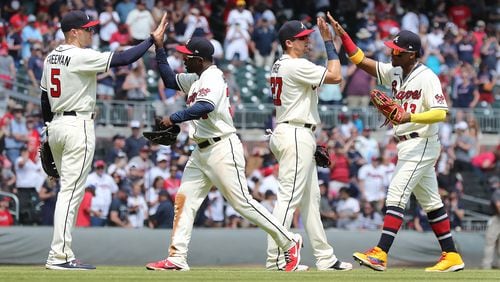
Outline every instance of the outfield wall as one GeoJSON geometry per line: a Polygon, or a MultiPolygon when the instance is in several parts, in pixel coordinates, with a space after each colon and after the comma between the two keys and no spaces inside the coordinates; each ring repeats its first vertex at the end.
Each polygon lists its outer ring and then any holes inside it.
{"type": "MultiPolygon", "coordinates": [[[[171,230],[100,228],[78,228],[73,233],[74,239],[73,248],[79,259],[85,262],[98,265],[135,265],[140,266],[150,261],[166,257],[171,230]]],[[[266,248],[266,234],[258,229],[194,229],[188,260],[190,266],[239,265],[264,265],[266,248]]],[[[52,227],[9,227],[0,229],[0,264],[44,264],[48,252],[52,234],[52,227]]],[[[389,256],[389,267],[398,265],[427,266],[433,264],[440,255],[439,244],[432,233],[419,233],[412,231],[401,231],[398,235],[389,256]]],[[[338,257],[347,261],[352,261],[352,252],[357,251],[363,251],[373,246],[378,240],[379,232],[369,231],[347,231],[332,229],[327,229],[326,233],[338,257]]],[[[463,257],[467,267],[476,268],[480,267],[483,252],[484,240],[484,233],[480,232],[468,233],[454,233],[454,238],[463,257]]],[[[305,237],[302,255],[302,263],[314,267],[314,261],[309,242],[302,229],[298,231],[305,237]]]]}

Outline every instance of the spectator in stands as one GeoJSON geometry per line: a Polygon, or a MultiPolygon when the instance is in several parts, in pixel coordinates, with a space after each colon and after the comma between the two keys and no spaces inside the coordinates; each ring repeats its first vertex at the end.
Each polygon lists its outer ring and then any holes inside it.
{"type": "Polygon", "coordinates": [[[251,43],[252,49],[254,53],[254,62],[257,67],[264,67],[266,66],[271,67],[274,62],[275,54],[278,45],[276,40],[277,36],[274,26],[271,25],[267,19],[263,18],[258,21],[258,22],[256,27],[252,35],[252,39],[251,43]]]}
{"type": "Polygon", "coordinates": [[[15,81],[16,77],[16,71],[14,59],[8,54],[8,50],[4,47],[0,47],[0,86],[1,86],[7,89],[12,89],[13,87],[13,82],[15,81]]]}
{"type": "Polygon", "coordinates": [[[416,4],[410,3],[412,2],[407,2],[406,12],[405,13],[401,20],[401,29],[404,30],[408,30],[416,34],[420,33],[419,32],[419,23],[420,25],[419,15],[417,14],[417,10],[415,6],[416,4]]]}
{"type": "Polygon", "coordinates": [[[262,173],[263,177],[259,182],[260,182],[259,189],[259,197],[257,198],[263,199],[265,194],[268,190],[272,191],[273,193],[277,195],[279,187],[279,183],[278,178],[279,172],[278,165],[272,165],[265,167],[262,169],[262,173]]]}
{"type": "Polygon", "coordinates": [[[427,232],[432,231],[432,229],[428,221],[427,215],[426,214],[419,204],[416,204],[413,211],[413,220],[412,225],[413,223],[413,228],[418,232],[427,232]]]}
{"type": "Polygon", "coordinates": [[[78,210],[76,222],[76,226],[79,227],[90,227],[91,225],[92,208],[91,210],[92,203],[92,200],[95,195],[95,191],[96,187],[94,185],[90,184],[85,189],[84,195],[81,203],[78,210]]]}
{"type": "Polygon", "coordinates": [[[370,75],[365,72],[361,69],[357,68],[355,64],[350,64],[347,70],[347,76],[346,83],[344,88],[344,92],[346,96],[346,100],[348,108],[366,108],[370,101],[370,92],[375,86],[375,79],[370,75]]]}
{"type": "MultiPolygon", "coordinates": [[[[111,100],[115,98],[114,80],[115,78],[114,73],[112,70],[108,69],[109,70],[103,73],[99,73],[97,76],[97,85],[96,89],[97,99],[102,101],[111,100]]],[[[102,116],[105,113],[101,113],[102,116]]]]}
{"type": "Polygon", "coordinates": [[[277,196],[273,191],[269,190],[268,190],[264,193],[264,197],[263,199],[260,203],[270,212],[272,213],[276,204],[277,196]]]}
{"type": "Polygon", "coordinates": [[[492,191],[491,201],[492,215],[488,222],[486,231],[485,232],[485,239],[484,254],[482,262],[482,269],[490,269],[494,267],[500,268],[500,256],[498,255],[500,252],[500,188],[500,181],[498,176],[493,176],[489,182],[490,186],[493,190],[492,191]],[[497,254],[495,260],[495,253],[497,254]]]}
{"type": "Polygon", "coordinates": [[[27,73],[31,83],[33,91],[39,92],[40,82],[41,77],[43,72],[44,58],[42,51],[42,45],[38,43],[33,45],[31,55],[28,60],[27,65],[27,73]]]}
{"type": "Polygon", "coordinates": [[[145,177],[145,182],[147,187],[151,187],[157,176],[163,177],[161,178],[166,179],[171,176],[170,175],[171,170],[169,166],[169,160],[170,162],[169,156],[168,156],[164,154],[158,154],[156,160],[156,165],[152,166],[146,174],[145,177]]]}
{"type": "Polygon", "coordinates": [[[459,172],[462,171],[471,171],[472,169],[471,160],[471,156],[469,152],[476,146],[474,139],[469,135],[467,131],[468,127],[467,123],[464,121],[459,121],[455,126],[455,130],[457,135],[456,140],[454,146],[454,153],[455,157],[454,166],[454,170],[459,172]]]}
{"type": "Polygon", "coordinates": [[[320,196],[321,194],[320,203],[320,212],[321,220],[323,225],[323,229],[336,227],[336,222],[337,216],[331,204],[331,199],[328,194],[328,190],[327,183],[322,180],[319,180],[320,196]]]}
{"type": "Polygon", "coordinates": [[[141,125],[140,121],[136,120],[132,120],[130,123],[130,126],[132,134],[125,141],[125,145],[124,150],[126,153],[129,160],[138,155],[140,150],[145,146],[147,146],[148,142],[147,139],[144,138],[141,133],[141,125]]]}
{"type": "Polygon", "coordinates": [[[479,70],[476,82],[479,93],[479,101],[480,103],[484,101],[490,105],[495,102],[495,98],[493,90],[497,82],[497,78],[498,76],[494,70],[489,69],[487,64],[483,60],[479,66],[479,70]]]}
{"type": "Polygon", "coordinates": [[[121,0],[123,1],[118,1],[118,3],[116,6],[116,11],[119,15],[121,24],[122,23],[125,23],[130,12],[136,8],[136,6],[135,1],[127,0],[121,0]]]}
{"type": "Polygon", "coordinates": [[[138,60],[132,64],[131,69],[125,78],[125,80],[122,85],[123,90],[125,90],[127,94],[126,95],[128,101],[133,101],[129,105],[128,114],[129,119],[133,119],[140,118],[144,114],[145,110],[142,106],[134,105],[134,102],[144,102],[149,95],[147,88],[146,73],[144,64],[142,60],[138,60]]]}
{"type": "Polygon", "coordinates": [[[383,220],[382,216],[379,211],[377,211],[373,204],[367,201],[362,201],[361,204],[362,209],[360,214],[357,220],[357,228],[364,230],[380,230],[383,225],[383,220]]]}
{"type": "Polygon", "coordinates": [[[10,25],[14,30],[21,31],[28,23],[28,15],[26,15],[26,8],[25,6],[21,6],[19,1],[16,0],[11,2],[11,6],[13,13],[10,18],[9,21],[10,25]]]}
{"type": "Polygon", "coordinates": [[[115,174],[119,176],[121,181],[121,178],[125,178],[127,175],[127,163],[128,163],[126,155],[123,151],[120,151],[115,158],[113,163],[109,164],[108,167],[107,173],[112,176],[115,180],[116,183],[116,179],[114,176],[115,174]]]}
{"type": "Polygon", "coordinates": [[[343,187],[348,187],[350,182],[349,167],[349,163],[346,155],[344,150],[344,146],[339,142],[335,142],[334,148],[334,152],[330,154],[330,158],[331,164],[330,168],[331,170],[330,174],[329,191],[329,197],[337,197],[340,189],[343,187]]]}
{"type": "Polygon", "coordinates": [[[157,228],[173,228],[174,210],[174,206],[172,201],[169,196],[168,192],[164,190],[161,190],[158,195],[159,201],[159,205],[153,217],[152,215],[152,227],[157,228]]]}
{"type": "Polygon", "coordinates": [[[498,60],[499,45],[497,37],[495,33],[490,33],[487,37],[481,49],[481,54],[482,62],[483,62],[487,65],[489,70],[497,70],[498,60]]]}
{"type": "Polygon", "coordinates": [[[26,145],[29,153],[29,157],[33,162],[37,163],[39,159],[39,149],[41,142],[41,138],[40,134],[38,130],[35,126],[35,121],[32,115],[30,114],[29,114],[26,119],[26,126],[28,133],[28,139],[26,145]]]}
{"type": "Polygon", "coordinates": [[[184,17],[184,22],[186,25],[186,27],[183,38],[185,40],[191,39],[190,38],[196,33],[194,32],[204,34],[209,32],[210,30],[209,24],[206,18],[203,14],[201,14],[199,9],[194,7],[190,9],[189,14],[184,17]]]}
{"type": "Polygon", "coordinates": [[[129,27],[130,34],[132,38],[132,45],[138,44],[149,37],[154,28],[155,22],[152,16],[150,11],[146,9],[145,0],[138,0],[135,9],[128,14],[126,19],[126,23],[129,27]]]}
{"type": "Polygon", "coordinates": [[[223,227],[225,222],[224,213],[224,199],[222,195],[214,185],[210,190],[207,196],[208,200],[208,205],[204,212],[206,218],[205,227],[223,227]]]}
{"type": "Polygon", "coordinates": [[[115,51],[117,49],[121,46],[128,46],[131,42],[131,37],[128,30],[128,25],[124,23],[118,25],[117,29],[111,36],[109,40],[110,45],[110,49],[111,51],[115,51]]]}
{"type": "Polygon", "coordinates": [[[14,59],[15,65],[18,69],[19,66],[20,68],[22,56],[21,58],[22,41],[21,30],[17,30],[13,28],[9,28],[6,37],[8,48],[8,52],[10,56],[14,59]]]}
{"type": "Polygon", "coordinates": [[[41,168],[40,163],[36,164],[29,157],[29,153],[27,147],[23,146],[20,150],[20,155],[15,162],[16,184],[16,195],[18,196],[19,200],[20,223],[27,225],[37,224],[40,223],[40,211],[38,205],[40,201],[37,190],[38,190],[41,184],[40,174],[41,168]]]}
{"type": "Polygon", "coordinates": [[[444,42],[440,47],[440,52],[442,56],[443,56],[445,60],[445,64],[451,69],[455,67],[459,64],[458,51],[458,46],[456,42],[456,36],[453,32],[449,31],[445,33],[444,38],[444,42]]]}
{"type": "Polygon", "coordinates": [[[107,149],[106,152],[105,161],[108,166],[115,162],[116,159],[120,153],[124,153],[123,148],[124,150],[125,144],[125,136],[118,133],[119,134],[115,134],[112,138],[112,147],[107,149]]]}
{"type": "Polygon", "coordinates": [[[112,201],[109,208],[109,213],[108,224],[109,226],[131,228],[132,226],[129,220],[129,209],[127,205],[128,194],[125,190],[121,189],[117,191],[117,195],[112,201]]]}
{"type": "Polygon", "coordinates": [[[465,210],[460,198],[459,193],[456,189],[452,189],[448,194],[448,195],[443,201],[448,214],[450,218],[450,225],[452,230],[458,231],[462,231],[462,221],[465,215],[465,210]]]}
{"type": "Polygon", "coordinates": [[[0,227],[3,227],[10,226],[14,225],[14,219],[10,213],[9,210],[9,198],[0,196],[0,227]]]}
{"type": "Polygon", "coordinates": [[[355,141],[354,139],[350,139],[350,141],[346,143],[345,147],[347,148],[347,155],[349,166],[349,175],[352,177],[358,178],[358,172],[361,167],[367,163],[366,161],[360,153],[356,150],[355,145],[353,141],[355,141]]]}
{"type": "Polygon", "coordinates": [[[96,187],[95,191],[95,195],[92,199],[91,210],[92,217],[91,218],[91,222],[92,226],[104,226],[108,217],[109,210],[113,195],[115,193],[118,191],[118,187],[116,183],[112,177],[105,172],[105,162],[102,160],[97,160],[94,164],[95,171],[89,174],[87,180],[87,185],[93,185],[96,187]]]}
{"type": "Polygon", "coordinates": [[[358,174],[360,193],[361,191],[361,199],[366,201],[370,203],[378,211],[382,211],[384,204],[386,193],[385,184],[389,181],[386,178],[385,170],[381,165],[382,157],[373,156],[370,163],[363,165],[359,170],[358,174]]]}
{"type": "Polygon", "coordinates": [[[236,0],[236,8],[231,10],[229,13],[226,23],[229,29],[239,23],[240,28],[248,32],[253,32],[254,19],[252,13],[248,10],[244,8],[246,4],[245,0],[236,0]]]}
{"type": "Polygon", "coordinates": [[[452,3],[447,10],[449,19],[456,25],[460,28],[467,29],[467,24],[472,15],[471,10],[468,5],[466,5],[464,0],[457,0],[452,2],[452,3]]]}
{"type": "Polygon", "coordinates": [[[249,56],[249,50],[248,45],[250,41],[250,35],[247,29],[242,28],[239,22],[237,22],[229,27],[225,37],[225,59],[229,61],[238,66],[242,62],[248,61],[249,56]]]}
{"type": "Polygon", "coordinates": [[[16,104],[12,110],[13,118],[10,123],[6,129],[5,146],[6,155],[9,159],[11,163],[15,163],[17,159],[20,155],[21,148],[25,146],[28,139],[28,132],[23,114],[24,112],[24,108],[21,104],[16,104]]]}
{"type": "Polygon", "coordinates": [[[372,157],[375,156],[380,156],[380,151],[379,147],[378,142],[371,134],[371,130],[369,128],[365,128],[360,136],[357,137],[355,141],[355,147],[357,151],[361,154],[366,161],[371,161],[372,157]]]}
{"type": "Polygon", "coordinates": [[[4,155],[0,154],[0,189],[1,191],[12,192],[14,191],[16,182],[16,176],[12,169],[12,164],[4,155]]]}
{"type": "Polygon", "coordinates": [[[144,181],[140,180],[133,183],[132,187],[132,191],[131,195],[127,199],[128,212],[129,212],[128,218],[130,223],[133,228],[143,228],[145,220],[148,218],[148,209],[145,198],[143,193],[144,187],[144,181]]]}
{"type": "Polygon", "coordinates": [[[466,68],[462,68],[460,75],[460,82],[458,83],[456,92],[457,96],[452,105],[456,108],[474,108],[477,104],[479,100],[479,93],[477,87],[474,83],[473,78],[473,74],[470,70],[466,68]]]}
{"type": "Polygon", "coordinates": [[[46,178],[42,186],[38,192],[39,198],[41,202],[41,211],[40,215],[41,219],[41,225],[52,226],[54,217],[55,205],[58,193],[60,188],[60,184],[58,179],[51,178],[46,178]]]}
{"type": "Polygon", "coordinates": [[[336,205],[337,223],[337,228],[352,230],[356,229],[357,225],[357,219],[360,213],[360,206],[358,200],[352,197],[351,196],[348,187],[342,187],[339,191],[339,200],[336,205]]]}
{"type": "Polygon", "coordinates": [[[435,22],[434,22],[431,28],[431,32],[429,33],[425,36],[426,40],[426,45],[424,49],[426,49],[429,51],[439,51],[440,46],[444,43],[444,33],[439,23],[435,22]]]}
{"type": "Polygon", "coordinates": [[[459,30],[459,39],[457,44],[458,48],[458,57],[461,62],[473,65],[474,63],[474,54],[473,56],[474,48],[474,39],[471,32],[464,30],[459,30]]]}
{"type": "MultiPolygon", "coordinates": [[[[146,172],[154,166],[154,164],[150,158],[151,150],[150,146],[146,145],[140,149],[140,150],[138,155],[134,157],[129,160],[129,166],[130,166],[134,165],[139,171],[142,176],[141,178],[148,175],[146,175],[146,172]]],[[[149,183],[149,179],[147,182],[149,183]]]]}
{"type": "Polygon", "coordinates": [[[152,185],[147,189],[146,190],[145,194],[145,198],[148,208],[148,213],[151,223],[151,220],[156,212],[159,205],[159,195],[160,191],[165,190],[164,187],[164,180],[161,176],[157,176],[154,180],[152,185]]]}
{"type": "Polygon", "coordinates": [[[32,47],[36,44],[43,44],[43,38],[40,32],[35,25],[36,19],[36,15],[28,15],[28,23],[22,30],[22,34],[21,34],[23,41],[22,46],[22,50],[21,54],[22,58],[26,63],[31,55],[31,51],[32,47]]]}
{"type": "Polygon", "coordinates": [[[109,0],[104,2],[104,9],[99,15],[99,20],[100,24],[99,33],[101,47],[107,47],[110,43],[110,41],[112,34],[118,31],[118,25],[120,22],[120,18],[118,14],[114,9],[112,4],[109,0]]]}

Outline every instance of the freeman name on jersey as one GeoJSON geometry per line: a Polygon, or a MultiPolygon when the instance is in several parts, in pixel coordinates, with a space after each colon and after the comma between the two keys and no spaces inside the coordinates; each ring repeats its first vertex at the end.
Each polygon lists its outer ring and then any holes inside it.
{"type": "Polygon", "coordinates": [[[59,54],[52,54],[47,57],[46,61],[51,64],[56,64],[60,65],[69,66],[69,65],[71,58],[71,57],[65,55],[59,54]]]}

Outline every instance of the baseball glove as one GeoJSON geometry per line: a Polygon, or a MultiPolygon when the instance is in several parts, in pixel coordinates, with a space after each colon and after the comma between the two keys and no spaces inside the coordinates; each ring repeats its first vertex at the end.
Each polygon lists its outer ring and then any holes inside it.
{"type": "Polygon", "coordinates": [[[317,144],[316,149],[314,156],[316,161],[317,166],[323,167],[325,168],[330,167],[331,163],[328,150],[325,146],[318,145],[317,144]]]}
{"type": "Polygon", "coordinates": [[[153,131],[149,132],[143,132],[143,136],[152,142],[158,144],[167,146],[176,143],[177,137],[180,132],[180,128],[177,124],[170,127],[165,126],[161,121],[161,118],[155,118],[155,126],[153,131]]]}
{"type": "Polygon", "coordinates": [[[60,178],[60,176],[55,165],[55,164],[51,150],[51,149],[47,140],[40,145],[39,152],[43,170],[44,170],[47,175],[54,178],[60,178]]]}
{"type": "Polygon", "coordinates": [[[376,108],[386,117],[386,120],[382,126],[384,126],[391,122],[394,124],[398,124],[402,123],[405,111],[402,107],[389,97],[383,92],[376,89],[371,91],[370,96],[371,101],[376,108]]]}

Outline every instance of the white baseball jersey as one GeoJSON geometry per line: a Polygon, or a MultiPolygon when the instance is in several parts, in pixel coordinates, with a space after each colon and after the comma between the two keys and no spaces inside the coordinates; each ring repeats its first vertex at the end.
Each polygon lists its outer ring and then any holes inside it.
{"type": "Polygon", "coordinates": [[[284,55],[276,61],[272,67],[270,81],[273,100],[276,110],[276,119],[278,124],[287,121],[299,123],[320,124],[320,119],[317,106],[318,104],[318,97],[317,88],[322,84],[326,74],[327,69],[322,66],[316,65],[304,58],[293,58],[288,55],[284,55]]]}
{"type": "Polygon", "coordinates": [[[197,142],[210,138],[224,136],[236,132],[232,119],[230,109],[229,94],[227,84],[224,79],[222,71],[214,65],[204,71],[199,78],[197,74],[176,74],[176,81],[181,91],[188,93],[186,103],[188,108],[198,101],[204,101],[214,105],[215,109],[207,115],[198,120],[191,120],[192,125],[189,136],[197,142]]]}
{"type": "MultiPolygon", "coordinates": [[[[377,62],[376,68],[377,76],[377,83],[390,87],[394,98],[408,113],[419,113],[435,109],[441,109],[448,110],[446,100],[442,92],[441,84],[438,77],[425,65],[418,63],[407,77],[403,80],[403,71],[401,67],[393,67],[391,63],[383,63],[377,62]]],[[[421,137],[428,137],[438,134],[438,123],[429,124],[413,123],[411,122],[394,126],[395,130],[395,135],[400,136],[409,134],[416,131],[421,137]]]]}
{"type": "Polygon", "coordinates": [[[41,89],[47,91],[51,107],[52,112],[72,111],[81,112],[94,112],[96,97],[96,73],[105,72],[109,69],[112,53],[110,52],[101,52],[90,49],[85,49],[70,45],[60,45],[47,56],[44,63],[44,69],[41,80],[41,89]]]}

